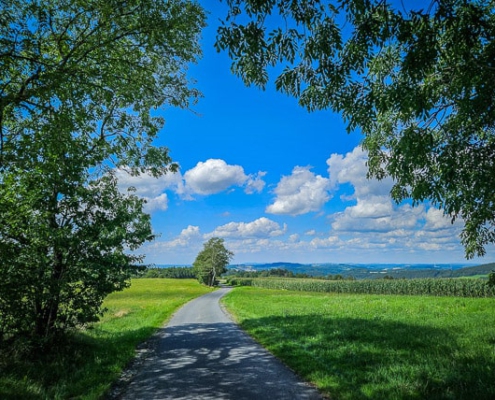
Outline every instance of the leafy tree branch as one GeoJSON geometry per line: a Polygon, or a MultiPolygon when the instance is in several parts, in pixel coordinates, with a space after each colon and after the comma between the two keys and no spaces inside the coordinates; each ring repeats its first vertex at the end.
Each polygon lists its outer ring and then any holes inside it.
{"type": "Polygon", "coordinates": [[[352,0],[332,1],[310,0],[225,0],[230,9],[218,31],[216,47],[220,51],[226,51],[232,59],[232,71],[248,85],[266,86],[271,75],[275,75],[275,85],[278,90],[298,99],[300,105],[310,110],[332,109],[341,113],[349,131],[358,130],[364,135],[362,146],[368,153],[369,176],[381,179],[390,175],[396,182],[391,194],[397,202],[410,198],[415,204],[425,201],[441,209],[454,220],[460,219],[465,223],[461,238],[467,258],[485,255],[485,246],[495,242],[495,198],[492,189],[495,183],[495,84],[492,78],[495,58],[495,9],[492,1],[433,0],[426,6],[397,4],[383,0],[352,0]],[[283,71],[274,70],[273,66],[283,66],[283,71]]]}
{"type": "Polygon", "coordinates": [[[166,148],[156,148],[152,144],[164,122],[152,115],[151,110],[167,105],[187,108],[201,96],[187,77],[187,66],[201,55],[198,40],[206,18],[202,8],[190,0],[161,1],[149,0],[110,1],[106,0],[0,0],[0,272],[0,342],[25,335],[40,345],[49,343],[55,334],[96,320],[102,312],[101,304],[108,293],[125,288],[141,257],[131,253],[153,237],[149,216],[142,211],[144,202],[131,191],[120,193],[112,168],[124,166],[134,175],[146,170],[156,176],[177,170],[166,148]]]}

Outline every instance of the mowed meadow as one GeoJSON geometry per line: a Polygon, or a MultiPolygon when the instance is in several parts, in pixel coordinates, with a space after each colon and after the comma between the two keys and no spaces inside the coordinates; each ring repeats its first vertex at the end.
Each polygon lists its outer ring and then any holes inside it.
{"type": "Polygon", "coordinates": [[[495,297],[471,298],[447,296],[323,293],[270,289],[255,287],[239,287],[229,294],[223,300],[227,308],[246,331],[306,380],[316,385],[326,395],[333,400],[378,399],[495,399],[495,297]]]}

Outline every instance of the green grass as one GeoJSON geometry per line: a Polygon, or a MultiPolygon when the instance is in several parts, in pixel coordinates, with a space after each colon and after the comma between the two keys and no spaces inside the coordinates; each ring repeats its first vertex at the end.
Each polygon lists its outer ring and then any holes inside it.
{"type": "Polygon", "coordinates": [[[189,300],[212,290],[200,285],[194,280],[150,279],[139,279],[132,282],[131,288],[109,295],[104,304],[109,310],[99,323],[61,343],[50,355],[41,355],[27,360],[6,358],[0,354],[0,399],[98,399],[110,388],[112,383],[119,377],[123,369],[134,356],[136,346],[149,337],[168,320],[174,311],[189,300]]]}
{"type": "Polygon", "coordinates": [[[468,298],[380,295],[309,293],[243,287],[235,289],[223,299],[227,307],[236,317],[243,328],[305,379],[314,383],[332,399],[495,399],[495,298],[468,298]]]}

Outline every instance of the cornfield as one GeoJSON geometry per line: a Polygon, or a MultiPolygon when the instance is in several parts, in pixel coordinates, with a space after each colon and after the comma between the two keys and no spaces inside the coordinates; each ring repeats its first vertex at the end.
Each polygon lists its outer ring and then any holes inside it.
{"type": "Polygon", "coordinates": [[[381,294],[404,295],[454,296],[461,297],[495,297],[495,287],[487,285],[485,281],[477,279],[425,279],[391,280],[369,280],[347,281],[329,281],[310,279],[244,278],[234,278],[229,279],[230,284],[236,286],[250,286],[271,289],[298,291],[338,293],[381,294]]]}

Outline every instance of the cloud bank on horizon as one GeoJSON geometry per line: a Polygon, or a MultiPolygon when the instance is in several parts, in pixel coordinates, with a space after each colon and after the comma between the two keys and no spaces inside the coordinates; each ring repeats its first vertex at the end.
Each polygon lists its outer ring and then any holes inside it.
{"type": "MultiPolygon", "coordinates": [[[[414,207],[407,203],[395,205],[388,194],[393,184],[392,179],[370,180],[366,178],[366,153],[358,146],[346,154],[333,154],[326,160],[327,174],[318,175],[308,166],[294,166],[290,174],[281,177],[276,185],[268,190],[269,202],[265,205],[259,195],[266,190],[265,171],[247,172],[239,165],[231,165],[220,159],[206,159],[187,171],[156,178],[149,176],[133,177],[117,170],[121,187],[134,186],[137,194],[147,199],[147,211],[153,214],[167,212],[170,195],[178,198],[178,207],[185,207],[206,197],[223,196],[242,189],[240,196],[256,198],[249,201],[259,214],[257,218],[230,221],[216,225],[198,223],[185,225],[177,235],[168,239],[161,238],[143,247],[147,262],[161,264],[191,264],[207,238],[217,236],[225,239],[227,247],[235,253],[236,263],[282,261],[307,262],[430,262],[435,252],[450,252],[458,257],[462,252],[458,236],[462,226],[460,220],[453,224],[441,211],[425,204],[414,207]],[[333,211],[326,208],[330,201],[337,203],[341,210],[333,211]]],[[[445,262],[460,260],[446,258],[445,262]]],[[[229,218],[228,212],[221,217],[229,218]]]]}

